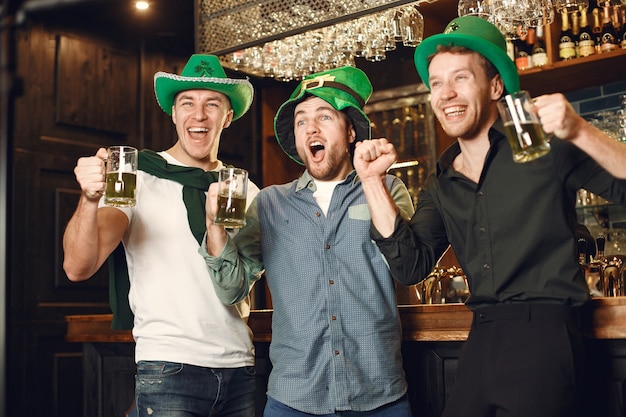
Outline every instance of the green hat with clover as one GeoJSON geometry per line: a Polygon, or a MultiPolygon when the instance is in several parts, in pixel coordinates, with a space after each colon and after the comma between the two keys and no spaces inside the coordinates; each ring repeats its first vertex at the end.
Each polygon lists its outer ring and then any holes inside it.
{"type": "Polygon", "coordinates": [[[496,26],[484,19],[476,16],[463,16],[454,19],[448,24],[443,33],[430,36],[422,41],[416,48],[414,55],[415,66],[421,79],[429,89],[429,57],[435,53],[439,45],[450,46],[462,46],[481,54],[496,67],[504,83],[505,89],[510,93],[520,91],[520,83],[517,68],[507,53],[506,41],[503,35],[496,26]]]}
{"type": "Polygon", "coordinates": [[[244,115],[249,109],[253,99],[254,89],[248,79],[238,79],[228,78],[218,58],[213,55],[195,54],[191,56],[180,75],[160,71],[154,75],[154,88],[157,102],[166,114],[171,115],[175,98],[178,93],[186,90],[203,89],[220,92],[229,98],[233,112],[233,121],[244,115]]]}
{"type": "Polygon", "coordinates": [[[372,94],[373,88],[366,74],[360,69],[349,66],[341,67],[312,74],[303,78],[287,101],[280,106],[274,120],[274,127],[276,139],[283,150],[289,157],[300,164],[303,164],[296,150],[294,131],[294,112],[296,106],[310,96],[316,96],[329,103],[335,110],[344,112],[352,122],[356,133],[356,141],[370,139],[371,135],[370,121],[363,111],[363,107],[372,94]]]}

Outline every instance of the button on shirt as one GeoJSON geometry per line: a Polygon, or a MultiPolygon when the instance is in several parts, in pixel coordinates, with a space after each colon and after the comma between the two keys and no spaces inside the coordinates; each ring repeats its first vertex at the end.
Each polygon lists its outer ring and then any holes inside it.
{"type": "Polygon", "coordinates": [[[471,294],[466,304],[471,308],[500,303],[529,301],[577,306],[589,299],[589,291],[577,259],[577,252],[575,199],[577,190],[583,188],[621,205],[626,203],[626,181],[615,179],[572,143],[552,138],[550,152],[545,156],[529,163],[514,163],[508,141],[498,130],[492,128],[489,133],[491,144],[478,185],[452,168],[452,162],[461,151],[457,142],[447,149],[439,161],[436,175],[429,177],[419,196],[417,210],[410,223],[397,218],[394,234],[385,240],[373,229],[372,234],[390,264],[392,273],[399,280],[410,281],[426,277],[450,242],[467,278],[471,294]]]}
{"type": "MultiPolygon", "coordinates": [[[[300,179],[289,184],[267,187],[260,192],[247,214],[247,225],[230,241],[218,259],[207,257],[207,263],[222,288],[236,288],[240,284],[230,285],[228,275],[245,274],[244,287],[264,268],[272,297],[273,311],[270,356],[273,368],[269,377],[268,395],[297,410],[313,414],[328,414],[343,410],[368,411],[403,397],[407,389],[401,355],[402,336],[393,280],[386,263],[369,234],[371,219],[361,184],[354,171],[335,187],[326,217],[314,199],[315,183],[306,171],[300,179]]],[[[387,185],[407,218],[412,212],[411,200],[403,184],[395,176],[387,175],[387,185]]]]}

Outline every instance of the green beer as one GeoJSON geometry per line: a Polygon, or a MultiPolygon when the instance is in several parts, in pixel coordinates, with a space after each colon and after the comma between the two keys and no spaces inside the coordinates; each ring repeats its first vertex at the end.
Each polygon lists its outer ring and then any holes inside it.
{"type": "Polygon", "coordinates": [[[216,223],[228,228],[238,228],[242,227],[246,224],[245,220],[246,204],[246,197],[234,196],[229,197],[227,193],[222,195],[218,195],[218,209],[215,221],[216,223]]]}
{"type": "Polygon", "coordinates": [[[108,172],[106,175],[105,204],[110,206],[121,207],[130,207],[135,206],[136,173],[126,172],[121,173],[121,177],[119,172],[108,172]]]}
{"type": "Polygon", "coordinates": [[[504,124],[505,133],[512,148],[513,158],[515,162],[522,163],[528,162],[538,158],[546,154],[550,151],[550,146],[546,139],[544,131],[539,123],[525,122],[520,123],[518,130],[513,122],[509,122],[504,124]]]}

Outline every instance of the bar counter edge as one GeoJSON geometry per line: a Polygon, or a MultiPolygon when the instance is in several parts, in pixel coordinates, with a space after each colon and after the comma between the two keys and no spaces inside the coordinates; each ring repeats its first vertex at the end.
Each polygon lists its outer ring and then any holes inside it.
{"type": "MultiPolygon", "coordinates": [[[[462,304],[439,304],[435,305],[399,305],[404,341],[464,341],[467,337],[473,314],[462,304]]],[[[603,297],[593,299],[583,310],[582,315],[585,331],[591,339],[626,339],[626,297],[603,297]]],[[[96,315],[72,315],[66,316],[67,329],[66,340],[72,342],[115,343],[133,343],[131,331],[119,331],[111,329],[112,314],[98,314],[96,315]]],[[[271,320],[272,310],[252,310],[248,322],[253,332],[254,342],[269,342],[271,338],[271,320]]]]}

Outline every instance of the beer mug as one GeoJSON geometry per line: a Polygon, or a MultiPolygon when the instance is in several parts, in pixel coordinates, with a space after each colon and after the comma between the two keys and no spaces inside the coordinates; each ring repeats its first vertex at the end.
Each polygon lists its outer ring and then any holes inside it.
{"type": "Polygon", "coordinates": [[[525,90],[507,95],[498,101],[498,109],[504,126],[504,130],[511,147],[514,161],[520,163],[524,163],[532,161],[546,154],[550,151],[550,146],[546,135],[542,128],[529,93],[525,90]]]}
{"type": "Polygon", "coordinates": [[[106,164],[106,187],[104,195],[104,204],[117,207],[131,207],[136,205],[135,195],[138,160],[138,149],[128,146],[112,146],[108,148],[108,154],[106,164]]]}
{"type": "Polygon", "coordinates": [[[214,223],[229,228],[240,228],[246,225],[245,217],[247,192],[248,172],[238,168],[225,168],[219,171],[218,204],[218,209],[214,223]]]}

